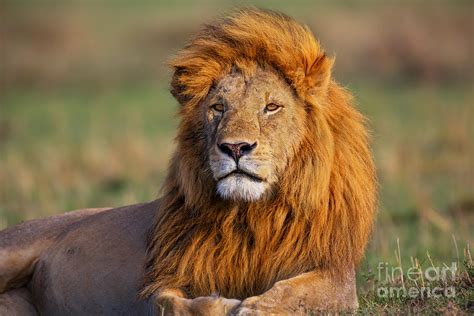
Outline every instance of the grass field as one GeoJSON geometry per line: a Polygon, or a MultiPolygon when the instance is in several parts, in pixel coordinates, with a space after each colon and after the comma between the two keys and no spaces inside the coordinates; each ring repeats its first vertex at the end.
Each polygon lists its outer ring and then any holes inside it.
{"type": "MultiPolygon", "coordinates": [[[[122,6],[115,9],[116,15],[92,10],[73,11],[65,7],[48,11],[61,27],[48,29],[47,16],[40,15],[46,8],[12,5],[6,25],[11,43],[6,62],[0,69],[6,70],[0,95],[0,229],[21,221],[85,207],[118,206],[156,198],[174,147],[177,105],[167,90],[168,74],[163,66],[164,61],[209,12],[196,16],[186,11],[192,21],[179,28],[165,26],[178,16],[183,8],[165,5],[154,11],[147,7],[133,7],[127,14],[122,6]],[[43,48],[39,43],[38,37],[47,40],[43,48]],[[112,23],[123,18],[123,23],[117,27],[112,23]],[[77,41],[68,42],[72,33],[77,41]],[[160,62],[149,62],[156,55],[160,62]],[[101,27],[99,21],[112,22],[101,27]]],[[[376,229],[358,274],[362,312],[399,312],[408,306],[413,311],[473,311],[472,268],[468,253],[474,230],[474,141],[473,112],[474,98],[472,74],[472,55],[464,67],[458,68],[465,55],[442,50],[426,61],[417,59],[419,46],[403,49],[396,71],[392,71],[395,55],[374,55],[370,61],[363,57],[363,49],[375,53],[370,49],[376,28],[370,27],[369,36],[361,47],[348,40],[337,41],[338,32],[330,27],[323,35],[338,54],[335,76],[355,94],[359,109],[369,118],[380,185],[380,201],[376,229]],[[374,275],[379,262],[387,262],[392,266],[415,267],[417,258],[421,269],[456,262],[461,266],[467,257],[463,271],[455,282],[461,293],[456,299],[430,300],[382,300],[374,294],[374,275]],[[440,57],[445,52],[450,59],[451,63],[440,57]],[[350,67],[351,58],[360,66],[350,67]],[[382,61],[379,68],[374,66],[375,61],[382,61]]],[[[354,13],[356,29],[364,29],[365,17],[378,17],[365,7],[351,14],[350,8],[333,6],[327,9],[332,18],[324,20],[333,25],[354,13]]],[[[459,36],[463,34],[455,23],[466,23],[466,10],[451,5],[443,23],[459,36]]],[[[277,2],[276,6],[307,20],[308,13],[304,6],[290,6],[277,2]]],[[[421,31],[433,19],[422,14],[421,31]]],[[[316,19],[313,26],[323,23],[316,19]]],[[[389,281],[395,285],[399,279],[389,281]]]]}

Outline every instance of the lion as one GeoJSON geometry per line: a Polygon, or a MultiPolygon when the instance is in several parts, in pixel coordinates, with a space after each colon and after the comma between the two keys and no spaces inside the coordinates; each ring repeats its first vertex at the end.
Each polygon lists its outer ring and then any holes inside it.
{"type": "Polygon", "coordinates": [[[114,209],[89,210],[69,213],[48,219],[23,223],[0,233],[0,311],[18,311],[52,315],[77,314],[175,314],[182,315],[237,314],[292,314],[297,312],[355,310],[358,306],[354,271],[361,260],[373,226],[376,206],[376,178],[365,119],[354,107],[352,96],[331,77],[334,60],[326,55],[308,27],[281,13],[258,9],[241,9],[204,27],[170,62],[172,69],[171,92],[180,105],[177,142],[160,200],[114,209]]]}

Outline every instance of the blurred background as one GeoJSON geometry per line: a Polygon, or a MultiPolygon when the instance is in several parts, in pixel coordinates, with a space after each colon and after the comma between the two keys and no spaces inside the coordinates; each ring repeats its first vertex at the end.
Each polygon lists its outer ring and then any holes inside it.
{"type": "Polygon", "coordinates": [[[256,1],[120,1],[53,1],[1,0],[0,8],[0,229],[21,221],[85,207],[120,206],[156,198],[173,150],[178,105],[168,92],[169,71],[166,62],[204,22],[236,6],[253,5],[280,10],[308,24],[330,55],[337,55],[334,77],[355,94],[358,108],[369,118],[380,185],[380,204],[376,231],[367,252],[366,265],[381,261],[394,261],[398,238],[403,259],[409,261],[411,256],[426,258],[427,250],[436,261],[451,262],[466,247],[474,232],[474,130],[473,125],[474,85],[474,5],[472,1],[256,1]]]}

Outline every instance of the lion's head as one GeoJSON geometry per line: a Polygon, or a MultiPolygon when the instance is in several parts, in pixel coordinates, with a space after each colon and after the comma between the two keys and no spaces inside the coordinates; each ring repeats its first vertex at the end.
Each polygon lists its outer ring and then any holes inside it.
{"type": "Polygon", "coordinates": [[[216,182],[217,193],[224,199],[247,201],[256,201],[265,197],[269,198],[278,191],[278,183],[289,162],[297,153],[305,134],[306,114],[304,102],[294,94],[293,90],[281,76],[269,66],[265,68],[258,66],[249,74],[244,74],[240,69],[236,68],[218,80],[205,99],[200,105],[206,130],[207,141],[205,150],[208,154],[209,167],[216,182]]]}
{"type": "Polygon", "coordinates": [[[186,287],[192,295],[207,295],[216,291],[228,297],[244,297],[257,294],[269,288],[275,281],[318,268],[334,271],[340,271],[356,265],[362,256],[372,226],[375,206],[375,175],[363,118],[351,105],[352,97],[331,78],[332,59],[327,57],[307,27],[282,14],[263,10],[245,9],[207,26],[170,62],[174,70],[171,92],[181,105],[178,144],[164,188],[164,194],[149,247],[148,277],[145,295],[164,287],[186,287]]]}

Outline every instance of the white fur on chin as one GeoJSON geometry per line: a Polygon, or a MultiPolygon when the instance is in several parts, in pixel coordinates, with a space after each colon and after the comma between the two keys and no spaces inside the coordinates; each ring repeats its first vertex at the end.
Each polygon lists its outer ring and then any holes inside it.
{"type": "Polygon", "coordinates": [[[246,177],[242,175],[231,175],[217,182],[217,191],[220,196],[225,199],[240,200],[246,201],[250,202],[255,201],[261,198],[267,189],[267,183],[255,181],[246,177]]]}

